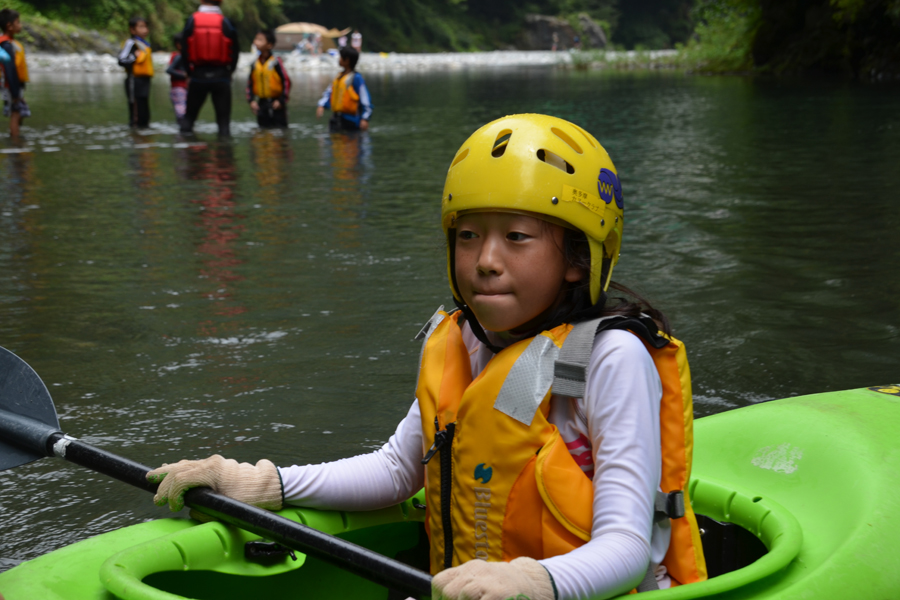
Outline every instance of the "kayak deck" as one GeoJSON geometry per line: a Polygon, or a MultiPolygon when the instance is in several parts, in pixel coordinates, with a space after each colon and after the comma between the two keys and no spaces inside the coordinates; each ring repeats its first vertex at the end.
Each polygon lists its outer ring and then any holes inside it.
{"type": "MultiPolygon", "coordinates": [[[[900,440],[900,395],[866,388],[806,396],[756,405],[696,420],[691,500],[705,530],[703,541],[712,577],[709,581],[641,595],[662,600],[714,597],[723,599],[816,597],[820,599],[858,597],[891,597],[900,586],[900,550],[894,540],[900,538],[900,494],[900,440]]],[[[217,522],[204,524],[185,519],[162,519],[113,531],[50,553],[0,574],[0,591],[7,600],[114,600],[224,599],[254,597],[404,600],[407,594],[391,591],[308,556],[245,560],[246,545],[259,537],[217,522]]],[[[427,545],[423,526],[422,493],[416,498],[385,510],[357,513],[288,509],[280,514],[423,569],[427,568],[427,545]]]]}

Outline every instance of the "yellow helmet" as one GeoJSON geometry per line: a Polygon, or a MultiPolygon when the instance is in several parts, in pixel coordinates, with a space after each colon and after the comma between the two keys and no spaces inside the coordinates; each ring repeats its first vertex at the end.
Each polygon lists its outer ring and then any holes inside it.
{"type": "MultiPolygon", "coordinates": [[[[611,272],[619,257],[623,223],[623,196],[616,170],[606,151],[593,136],[573,123],[547,115],[524,114],[504,117],[481,127],[462,144],[448,171],[442,198],[442,225],[445,235],[455,227],[456,217],[466,212],[499,210],[525,213],[583,231],[589,243],[591,258],[590,288],[591,302],[596,303],[609,284],[611,272]]],[[[448,273],[454,296],[461,301],[453,282],[451,246],[448,250],[448,273]]]]}

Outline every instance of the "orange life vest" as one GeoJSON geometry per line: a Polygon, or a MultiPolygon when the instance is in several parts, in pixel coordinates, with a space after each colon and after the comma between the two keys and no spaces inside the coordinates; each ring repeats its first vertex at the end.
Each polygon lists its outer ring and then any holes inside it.
{"type": "MultiPolygon", "coordinates": [[[[573,326],[565,324],[509,346],[496,355],[473,381],[468,351],[458,322],[461,314],[438,311],[426,327],[417,392],[422,421],[426,463],[427,529],[431,541],[431,573],[475,559],[506,562],[522,555],[540,559],[567,553],[590,540],[593,514],[593,485],[569,453],[556,427],[547,420],[552,387],[564,388],[558,359],[573,326]]],[[[676,584],[707,579],[697,523],[687,498],[692,446],[692,407],[688,368],[683,343],[669,338],[660,350],[645,342],[662,379],[661,434],[663,463],[660,488],[667,492],[684,492],[684,517],[671,519],[672,533],[669,550],[663,563],[676,584]]]]}
{"type": "Polygon", "coordinates": [[[333,82],[331,96],[331,105],[333,112],[351,115],[356,115],[358,111],[359,101],[359,95],[352,85],[354,78],[355,72],[351,72],[343,76],[338,76],[333,82]]]}
{"type": "Polygon", "coordinates": [[[268,60],[262,65],[259,60],[253,61],[251,74],[252,78],[252,90],[254,95],[262,99],[266,99],[281,98],[283,91],[283,82],[275,67],[279,63],[274,56],[270,56],[268,60]]]}
{"type": "Polygon", "coordinates": [[[136,77],[153,77],[154,73],[154,69],[152,59],[152,51],[150,46],[141,40],[132,39],[136,46],[135,55],[135,60],[132,66],[132,75],[136,77]]]}
{"type": "Polygon", "coordinates": [[[24,47],[17,41],[12,39],[7,35],[2,35],[0,38],[0,42],[9,41],[14,46],[15,54],[13,58],[17,73],[18,78],[20,83],[25,83],[29,82],[29,75],[25,55],[24,47]]]}

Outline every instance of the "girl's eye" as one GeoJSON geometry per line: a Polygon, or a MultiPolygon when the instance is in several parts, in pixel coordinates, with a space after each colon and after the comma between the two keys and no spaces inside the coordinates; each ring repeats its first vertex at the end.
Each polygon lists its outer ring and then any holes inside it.
{"type": "Polygon", "coordinates": [[[523,241],[528,238],[527,234],[519,232],[511,232],[506,235],[508,240],[513,241],[523,241]]]}
{"type": "Polygon", "coordinates": [[[474,232],[466,230],[463,230],[458,233],[458,238],[464,240],[468,240],[473,239],[477,236],[474,232]]]}

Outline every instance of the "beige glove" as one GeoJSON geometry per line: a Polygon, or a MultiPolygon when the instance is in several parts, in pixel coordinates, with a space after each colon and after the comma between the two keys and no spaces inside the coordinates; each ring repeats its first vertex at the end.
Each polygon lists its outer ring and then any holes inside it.
{"type": "Polygon", "coordinates": [[[282,506],[282,486],[280,477],[276,467],[271,461],[262,459],[255,466],[248,463],[239,463],[232,459],[226,459],[219,455],[214,455],[206,459],[194,461],[184,460],[171,465],[166,464],[148,473],[147,478],[151,483],[161,482],[153,501],[159,506],[164,506],[167,502],[174,513],[184,508],[184,494],[190,489],[196,487],[208,487],[228,497],[268,510],[280,510],[282,506]]]}
{"type": "Polygon", "coordinates": [[[435,576],[432,581],[432,600],[555,600],[554,586],[547,570],[535,560],[525,557],[520,557],[508,563],[500,562],[489,563],[481,560],[472,560],[460,566],[443,571],[435,576]]]}

